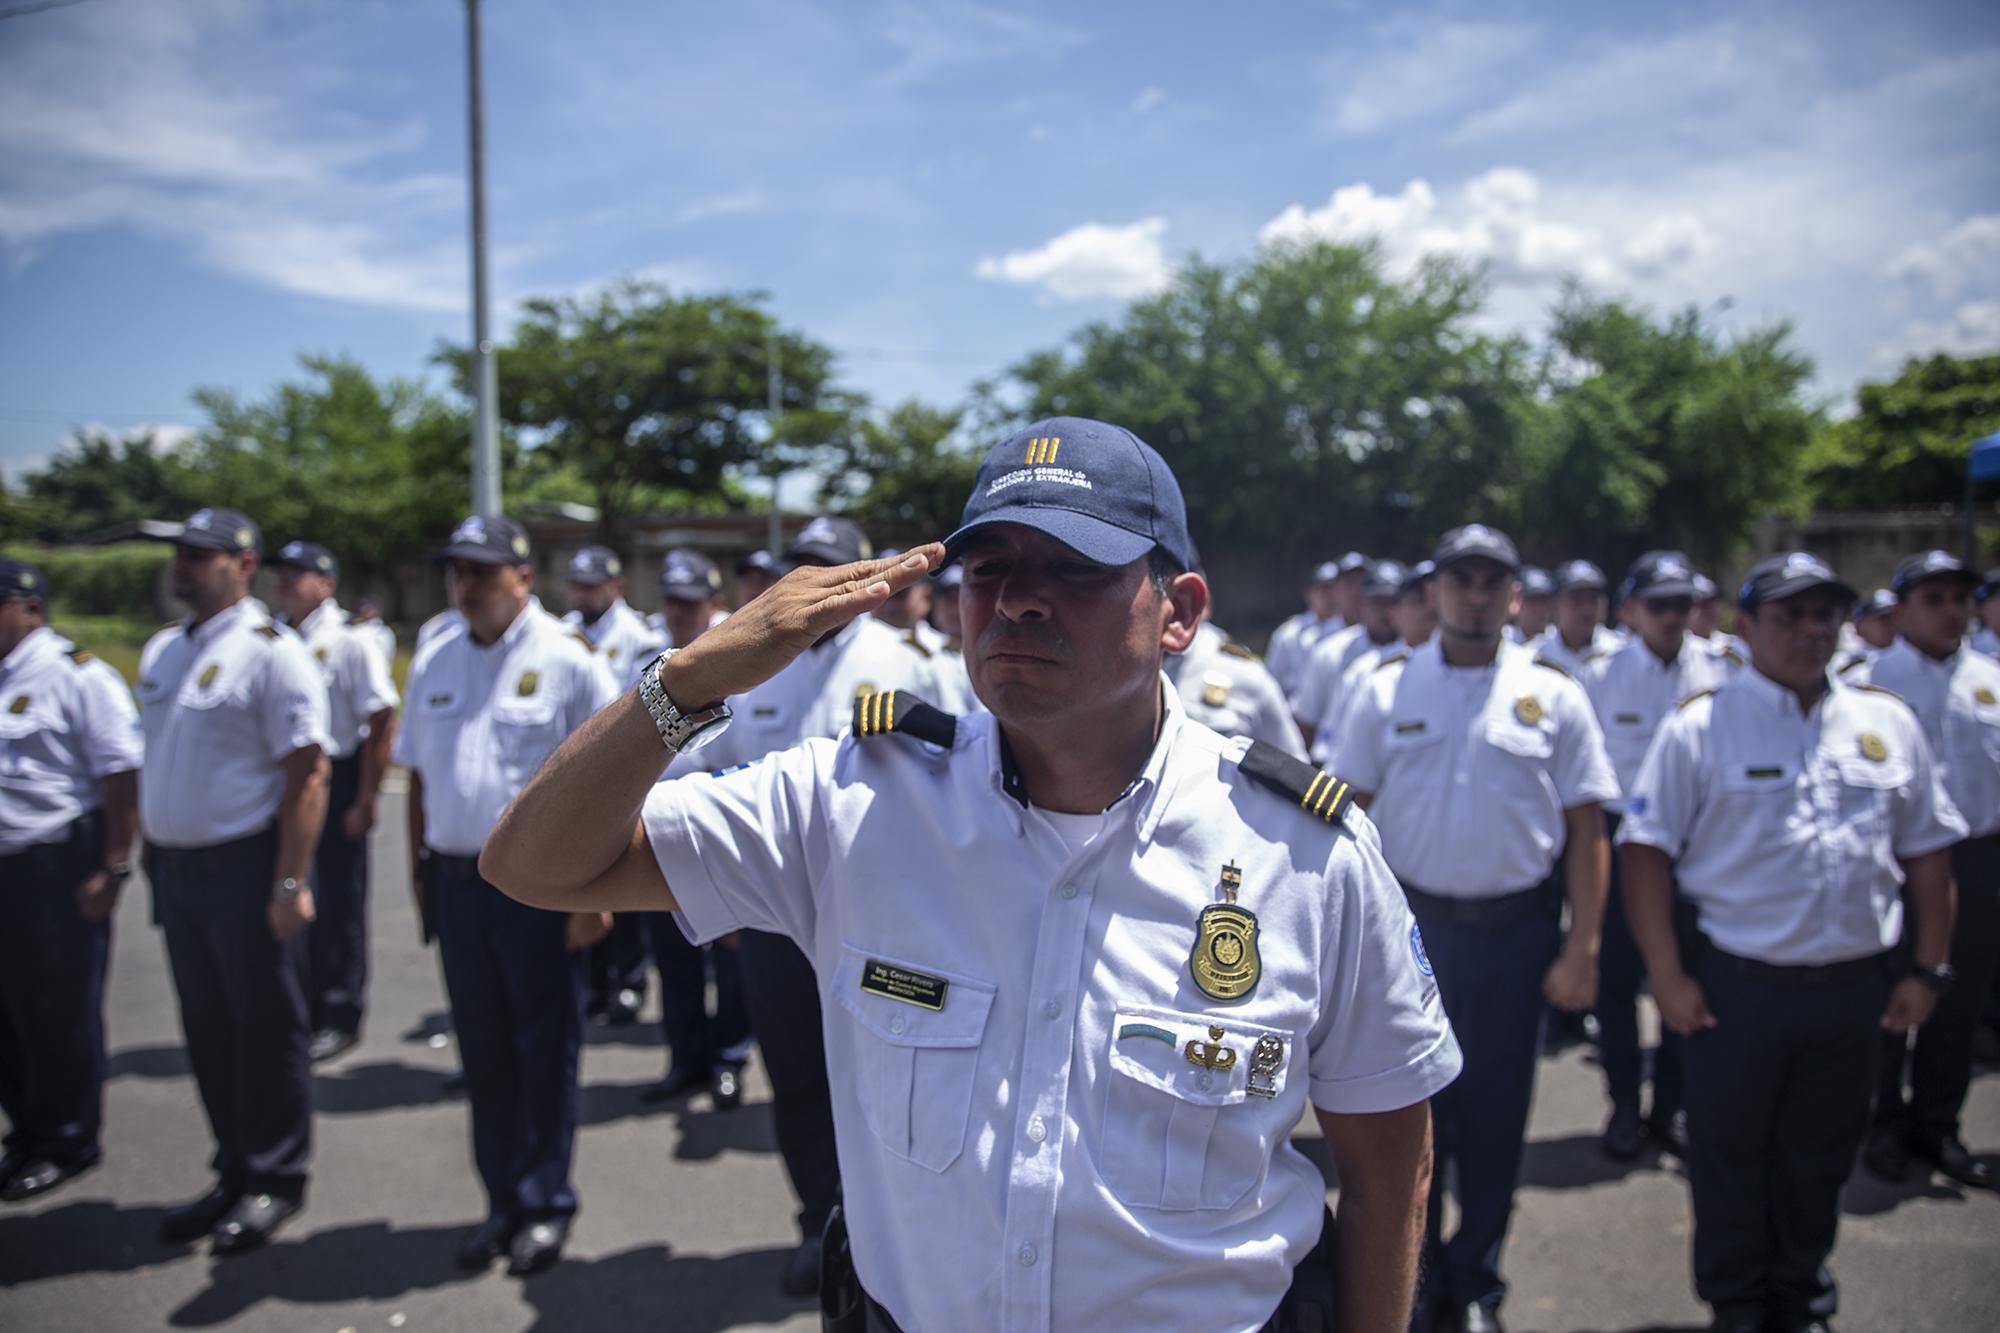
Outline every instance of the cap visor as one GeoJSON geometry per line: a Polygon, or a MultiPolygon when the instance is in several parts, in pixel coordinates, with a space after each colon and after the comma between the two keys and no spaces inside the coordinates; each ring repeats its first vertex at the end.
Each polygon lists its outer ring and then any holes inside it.
{"type": "Polygon", "coordinates": [[[516,558],[507,553],[480,544],[454,543],[440,548],[433,554],[433,560],[437,562],[459,559],[475,563],[502,565],[524,565],[531,562],[525,557],[516,558]]]}
{"type": "Polygon", "coordinates": [[[251,547],[239,547],[221,536],[197,530],[188,530],[174,536],[161,539],[172,545],[205,550],[232,551],[255,549],[251,547]]]}
{"type": "MultiPolygon", "coordinates": [[[[1501,566],[1510,571],[1519,571],[1519,559],[1510,559],[1502,552],[1484,549],[1470,549],[1434,559],[1434,563],[1439,570],[1451,565],[1473,559],[1484,559],[1501,566]]],[[[1596,585],[1601,588],[1602,584],[1596,585]]]]}
{"type": "Polygon", "coordinates": [[[1820,588],[1832,588],[1847,601],[1854,602],[1859,601],[1859,595],[1855,589],[1843,582],[1810,576],[1784,581],[1758,599],[1759,602],[1779,601],[1820,588]]]}
{"type": "Polygon", "coordinates": [[[581,586],[601,586],[611,581],[614,576],[603,574],[591,574],[583,575],[572,573],[567,577],[570,583],[581,586]]]}
{"type": "Polygon", "coordinates": [[[1695,592],[1693,582],[1686,580],[1667,580],[1635,591],[1633,596],[1639,600],[1655,599],[1673,597],[1692,597],[1695,592]]]}
{"type": "Polygon", "coordinates": [[[789,548],[782,557],[787,564],[807,561],[822,562],[832,567],[852,563],[861,558],[850,552],[820,543],[806,543],[789,548]]]}
{"type": "Polygon", "coordinates": [[[661,597],[675,601],[698,602],[705,601],[715,594],[705,583],[698,585],[683,585],[663,586],[660,590],[661,597]]]}
{"type": "Polygon", "coordinates": [[[945,560],[955,560],[966,539],[974,532],[993,525],[1008,524],[1026,527],[1043,533],[1096,563],[1109,566],[1124,566],[1151,552],[1158,543],[1149,537],[1132,532],[1092,516],[1071,510],[1029,506],[1000,507],[957,530],[945,539],[945,560]]]}

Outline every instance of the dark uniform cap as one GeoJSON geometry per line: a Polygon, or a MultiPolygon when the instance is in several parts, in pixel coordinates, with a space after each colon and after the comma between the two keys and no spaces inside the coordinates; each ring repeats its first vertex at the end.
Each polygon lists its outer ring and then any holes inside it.
{"type": "Polygon", "coordinates": [[[1553,579],[1548,571],[1538,566],[1522,566],[1519,573],[1523,597],[1549,597],[1555,595],[1556,587],[1553,579]]]}
{"type": "Polygon", "coordinates": [[[1426,582],[1434,576],[1437,568],[1433,561],[1426,560],[1407,567],[1404,577],[1397,591],[1398,600],[1420,592],[1426,582]]]}
{"type": "Polygon", "coordinates": [[[1400,589],[1406,574],[1406,568],[1400,562],[1390,559],[1370,562],[1364,574],[1362,590],[1364,596],[1379,597],[1394,597],[1400,589]]]}
{"type": "Polygon", "coordinates": [[[776,575],[776,563],[768,551],[760,549],[750,552],[737,560],[732,571],[738,575],[755,570],[760,570],[776,575]]]}
{"type": "Polygon", "coordinates": [[[48,594],[46,580],[38,568],[25,562],[11,558],[0,557],[0,600],[15,598],[39,598],[46,604],[48,594]]]}
{"type": "Polygon", "coordinates": [[[208,550],[219,550],[234,553],[261,551],[261,536],[255,524],[246,516],[236,511],[216,508],[202,508],[185,521],[179,534],[170,539],[175,545],[208,550]]]}
{"type": "Polygon", "coordinates": [[[1890,585],[1899,598],[1919,582],[1940,578],[1954,578],[1974,587],[1981,581],[1962,561],[1943,550],[1934,549],[1905,559],[1898,565],[1890,585]]]}
{"type": "Polygon", "coordinates": [[[669,599],[696,602],[707,600],[721,593],[722,579],[718,568],[709,557],[693,550],[677,548],[667,551],[662,565],[660,595],[669,599]]]}
{"type": "Polygon", "coordinates": [[[870,558],[874,550],[859,525],[847,519],[828,516],[814,517],[799,533],[785,552],[784,559],[791,563],[823,563],[831,565],[843,565],[870,558]]]}
{"type": "Polygon", "coordinates": [[[1327,561],[1316,565],[1313,571],[1311,581],[1314,586],[1330,584],[1336,582],[1341,575],[1342,569],[1340,563],[1336,561],[1327,561]]]}
{"type": "Polygon", "coordinates": [[[1588,560],[1577,559],[1563,563],[1555,572],[1556,591],[1561,592],[1580,587],[1604,591],[1608,590],[1608,581],[1601,568],[1588,560]]]}
{"type": "Polygon", "coordinates": [[[1857,602],[1851,614],[1853,621],[1857,624],[1891,612],[1898,606],[1900,599],[1897,593],[1885,588],[1877,588],[1857,602]]]}
{"type": "Polygon", "coordinates": [[[1520,563],[1516,546],[1506,534],[1483,524],[1473,523],[1450,530],[1443,535],[1433,555],[1434,564],[1439,568],[1468,559],[1481,558],[1492,560],[1510,570],[1517,570],[1520,563]]]}
{"type": "Polygon", "coordinates": [[[325,547],[316,543],[295,540],[285,545],[266,563],[275,568],[290,568],[333,576],[339,575],[337,561],[325,547]]]}
{"type": "Polygon", "coordinates": [[[1841,581],[1821,557],[1805,551],[1792,551],[1768,557],[1752,566],[1739,590],[1739,605],[1747,609],[1765,602],[1785,599],[1821,587],[1833,587],[1849,602],[1857,599],[1854,588],[1841,581]]]}
{"type": "Polygon", "coordinates": [[[1368,557],[1358,551],[1351,550],[1339,558],[1336,563],[1339,573],[1343,574],[1359,570],[1365,572],[1367,566],[1370,562],[1368,557]]]}
{"type": "Polygon", "coordinates": [[[1623,595],[1642,599],[1686,596],[1692,598],[1695,590],[1695,571],[1687,557],[1679,551],[1665,550],[1645,553],[1636,561],[1628,573],[1623,595]]]}
{"type": "Polygon", "coordinates": [[[1720,590],[1714,580],[1698,572],[1692,578],[1693,600],[1698,603],[1717,599],[1720,590]]]}
{"type": "Polygon", "coordinates": [[[520,524],[503,515],[474,515],[466,518],[455,528],[446,543],[434,553],[434,560],[461,559],[478,563],[505,565],[523,565],[529,563],[531,548],[526,532],[520,524]]]}
{"type": "Polygon", "coordinates": [[[977,529],[994,524],[1017,524],[1041,532],[1100,565],[1127,565],[1158,548],[1183,570],[1198,567],[1181,490],[1164,458],[1126,429],[1090,419],[1061,417],[1035,423],[991,448],[980,465],[958,529],[945,540],[946,560],[955,559],[966,538],[977,529]]]}
{"type": "Polygon", "coordinates": [[[623,568],[621,559],[607,547],[593,545],[579,549],[571,558],[568,569],[569,582],[589,586],[598,586],[622,576],[623,568]]]}

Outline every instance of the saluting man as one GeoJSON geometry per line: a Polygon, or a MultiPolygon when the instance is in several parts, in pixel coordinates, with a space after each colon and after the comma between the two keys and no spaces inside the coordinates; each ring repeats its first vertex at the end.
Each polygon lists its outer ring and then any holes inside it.
{"type": "Polygon", "coordinates": [[[440,550],[461,619],[430,637],[412,664],[405,722],[396,739],[395,758],[410,770],[409,845],[426,921],[439,945],[470,1106],[474,1158],[488,1201],[488,1217],[463,1237],[454,1257],[461,1268],[478,1271],[505,1253],[515,1274],[538,1272],[558,1261],[578,1202],[571,1180],[585,984],[583,951],[603,937],[610,922],[595,913],[566,914],[524,907],[497,891],[478,873],[477,850],[507,803],[565,737],[617,692],[610,672],[585,638],[534,605],[530,543],[521,525],[502,515],[465,518],[440,550]]]}
{"type": "Polygon", "coordinates": [[[1856,594],[1815,554],[1795,550],[1756,563],[1742,584],[1740,630],[1751,646],[1751,669],[1680,707],[1661,729],[1629,794],[1620,833],[1630,920],[1664,1024],[1689,1037],[1687,1101],[1695,1289],[1725,1333],[1825,1330],[1838,1302],[1827,1262],[1835,1241],[1841,1190],[1867,1129],[1883,1030],[1902,1033],[1927,1019],[1948,973],[1952,891],[1946,851],[1967,829],[1938,781],[1930,750],[1910,709],[1885,690],[1849,687],[1829,674],[1840,622],[1856,594]],[[1676,938],[1671,905],[1675,881],[1698,915],[1692,958],[1676,938]],[[1892,961],[1905,928],[1904,895],[1912,906],[1915,965],[1899,975],[1892,961]]]}
{"type": "Polygon", "coordinates": [[[311,1150],[310,1027],[305,931],[315,916],[310,874],[327,807],[328,706],[325,682],[298,634],[271,622],[247,597],[262,545],[255,524],[235,511],[206,507],[189,518],[174,541],[173,590],[192,615],[156,633],[141,653],[138,690],[147,761],[140,782],[140,811],[156,919],[164,934],[191,1065],[216,1144],[216,1184],[204,1196],[164,1214],[161,1238],[183,1244],[210,1233],[214,1251],[225,1255],[259,1246],[304,1204],[311,1150]]]}
{"type": "Polygon", "coordinates": [[[1620,793],[1585,693],[1566,673],[1502,638],[1516,600],[1518,556],[1506,533],[1476,523],[1447,532],[1436,549],[1431,593],[1441,631],[1437,639],[1371,674],[1341,726],[1333,762],[1381,830],[1383,850],[1421,925],[1465,1059],[1465,1073],[1434,1102],[1439,1159],[1456,1163],[1461,1224],[1448,1242],[1441,1237],[1444,1170],[1433,1175],[1424,1305],[1472,1333],[1501,1328],[1498,1312],[1507,1290],[1499,1263],[1518,1181],[1546,1004],[1575,1013],[1592,1006],[1609,857],[1600,805],[1620,793]],[[1560,920],[1565,895],[1571,916],[1566,937],[1560,920]]]}
{"type": "Polygon", "coordinates": [[[1960,1137],[1960,1116],[1970,1080],[1974,1038],[2000,962],[2000,665],[1964,645],[1976,575],[1947,551],[1933,550],[1905,559],[1894,575],[1899,637],[1864,670],[1848,676],[1891,690],[1914,710],[1948,795],[1968,825],[1968,835],[1949,849],[1957,900],[1950,952],[1951,981],[1912,1043],[1906,1034],[1887,1035],[1876,1101],[1875,1124],[1863,1159],[1879,1176],[1901,1180],[1908,1155],[1915,1154],[1961,1185],[1994,1188],[1992,1168],[1969,1151],[1960,1137]],[[1903,1093],[1906,1060],[1910,1092],[1903,1093]]]}
{"type": "Polygon", "coordinates": [[[0,886],[0,1107],[10,1123],[0,1161],[0,1200],[17,1201],[44,1194],[99,1161],[105,1055],[102,1012],[113,909],[130,871],[142,746],[132,695],[116,671],[47,628],[48,586],[39,568],[0,557],[0,886]]]}
{"type": "Polygon", "coordinates": [[[316,916],[307,933],[313,1037],[308,1053],[315,1063],[335,1058],[357,1044],[364,1016],[368,961],[368,836],[374,825],[380,784],[388,765],[399,698],[383,656],[347,620],[335,599],[339,566],[330,552],[315,542],[292,541],[269,563],[276,572],[275,600],[285,620],[305,642],[325,680],[329,703],[329,759],[328,817],[316,851],[313,886],[316,916]]]}
{"type": "Polygon", "coordinates": [[[527,789],[489,842],[484,862],[510,891],[546,904],[673,908],[697,939],[745,926],[785,932],[812,954],[819,978],[844,1173],[844,1227],[830,1227],[824,1326],[845,1329],[1331,1329],[1336,1323],[1354,1333],[1400,1330],[1407,1319],[1427,1161],[1426,1099],[1451,1080],[1460,1062],[1416,930],[1346,784],[1257,743],[1226,739],[1186,717],[1160,675],[1163,654],[1185,648],[1206,607],[1178,486],[1162,458],[1120,427],[1067,417],[1038,423],[988,452],[958,532],[902,559],[798,570],[596,718],[527,789]],[[662,750],[696,743],[725,716],[710,706],[769,677],[943,558],[964,561],[963,616],[975,689],[993,712],[958,718],[888,691],[855,703],[852,735],[807,742],[738,770],[653,784],[662,750]],[[1325,1219],[1325,1181],[1291,1145],[1291,1130],[1313,1105],[1342,1182],[1337,1228],[1325,1219]]]}

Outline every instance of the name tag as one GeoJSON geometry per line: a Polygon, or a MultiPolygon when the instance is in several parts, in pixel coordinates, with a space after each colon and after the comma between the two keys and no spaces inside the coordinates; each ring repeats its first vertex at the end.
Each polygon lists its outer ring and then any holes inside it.
{"type": "Polygon", "coordinates": [[[1614,714],[1614,722],[1621,725],[1642,725],[1644,720],[1640,714],[1627,712],[1614,714]]]}
{"type": "Polygon", "coordinates": [[[1393,729],[1395,734],[1399,735],[1421,733],[1426,729],[1426,723],[1420,720],[1395,724],[1393,729]]]}
{"type": "Polygon", "coordinates": [[[1771,780],[1783,777],[1785,771],[1782,766],[1755,766],[1746,768],[1745,773],[1746,778],[1757,780],[1771,780]]]}
{"type": "Polygon", "coordinates": [[[942,1010],[949,985],[946,979],[917,972],[875,959],[866,961],[859,986],[863,991],[932,1010],[942,1010]]]}
{"type": "Polygon", "coordinates": [[[776,717],[779,711],[776,706],[766,705],[752,708],[752,717],[758,719],[766,719],[776,717]]]}
{"type": "Polygon", "coordinates": [[[447,708],[455,701],[455,694],[448,692],[439,692],[428,695],[426,699],[426,707],[433,710],[447,708]]]}

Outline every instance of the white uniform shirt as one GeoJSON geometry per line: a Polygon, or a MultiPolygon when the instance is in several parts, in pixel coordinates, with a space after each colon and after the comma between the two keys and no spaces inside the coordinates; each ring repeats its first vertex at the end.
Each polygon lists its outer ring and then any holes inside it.
{"type": "Polygon", "coordinates": [[[1902,925],[1900,859],[1913,859],[1963,838],[1966,826],[1938,781],[1932,757],[1913,712],[1890,694],[1830,680],[1828,692],[1805,714],[1795,695],[1755,670],[1742,672],[1715,692],[1689,702],[1665,722],[1629,795],[1617,842],[1655,846],[1677,862],[1678,889],[1695,904],[1701,928],[1723,951],[1778,965],[1821,965],[1880,953],[1898,943],[1902,925]]]}
{"type": "Polygon", "coordinates": [[[893,627],[870,616],[860,616],[838,631],[833,638],[806,651],[769,680],[730,701],[734,720],[722,736],[696,753],[695,759],[711,769],[749,762],[812,737],[836,737],[851,724],[855,697],[891,689],[908,691],[937,706],[937,678],[930,665],[893,627]]]}
{"type": "Polygon", "coordinates": [[[1354,701],[1365,681],[1387,661],[1407,658],[1413,647],[1399,638],[1382,645],[1372,645],[1353,659],[1343,671],[1339,687],[1332,693],[1329,707],[1315,733],[1309,756],[1315,764],[1328,766],[1338,746],[1338,740],[1354,701]]]}
{"type": "Polygon", "coordinates": [[[292,631],[273,623],[246,598],[193,629],[178,623],[157,632],[142,650],[138,691],[146,761],[140,784],[141,827],[148,843],[173,848],[205,847],[256,834],[276,820],[285,787],[280,761],[304,747],[329,747],[327,687],[302,640],[292,631]]]}
{"type": "Polygon", "coordinates": [[[422,782],[425,845],[436,851],[462,856],[476,855],[505,807],[552,752],[581,723],[616,696],[620,688],[601,658],[571,631],[532,604],[524,609],[493,645],[477,645],[463,620],[434,634],[417,653],[408,682],[409,703],[394,743],[394,760],[414,770],[422,782]]]}
{"type": "Polygon", "coordinates": [[[1380,829],[1385,857],[1403,883],[1444,897],[1489,897],[1533,887],[1546,879],[1567,840],[1566,809],[1619,796],[1617,782],[1594,714],[1579,684],[1562,673],[1538,663],[1527,648],[1501,643],[1494,664],[1484,668],[1448,668],[1435,640],[1373,674],[1353,701],[1334,753],[1333,773],[1359,791],[1375,793],[1369,814],[1380,829]]]}
{"type": "Polygon", "coordinates": [[[385,673],[393,673],[394,661],[398,645],[395,629],[383,620],[356,622],[350,619],[348,625],[380,658],[385,673]]]}
{"type": "Polygon", "coordinates": [[[416,655],[420,654],[431,638],[444,630],[464,624],[463,615],[454,607],[448,607],[420,624],[413,648],[413,663],[416,655]]]}
{"type": "Polygon", "coordinates": [[[1347,627],[1345,619],[1338,615],[1322,620],[1308,610],[1294,615],[1281,623],[1273,633],[1267,646],[1267,665],[1289,697],[1299,688],[1301,673],[1312,650],[1321,640],[1347,627]]]}
{"type": "Polygon", "coordinates": [[[111,666],[87,654],[73,653],[73,645],[45,626],[28,633],[0,663],[0,855],[9,855],[35,845],[63,840],[77,819],[102,805],[101,780],[111,774],[139,769],[143,748],[137,712],[125,682],[111,666]]]}
{"type": "Polygon", "coordinates": [[[580,633],[594,646],[620,687],[635,683],[641,670],[658,656],[666,645],[666,636],[654,632],[643,618],[620,597],[593,623],[586,625],[580,612],[574,609],[564,614],[560,623],[580,633]]]}
{"type": "Polygon", "coordinates": [[[353,755],[368,732],[368,719],[382,709],[395,707],[400,700],[383,659],[361,636],[361,627],[351,625],[339,604],[329,597],[296,628],[320,670],[327,689],[329,708],[329,756],[339,760],[353,755]]]}
{"type": "Polygon", "coordinates": [[[1299,674],[1296,687],[1288,694],[1294,716],[1316,725],[1327,716],[1338,717],[1339,710],[1334,698],[1345,669],[1355,658],[1379,645],[1369,638],[1365,625],[1355,624],[1325,637],[1312,647],[1299,674]]]}
{"type": "Polygon", "coordinates": [[[1989,628],[1982,626],[1972,635],[1970,643],[1973,650],[1991,658],[2000,659],[2000,634],[1989,628]]]}
{"type": "Polygon", "coordinates": [[[1054,822],[1016,800],[992,715],[959,718],[950,751],[897,734],[807,743],[742,769],[659,784],[647,799],[643,825],[691,937],[702,941],[745,927],[788,934],[815,961],[853,1256],[862,1284],[906,1329],[1252,1330],[1269,1318],[1320,1227],[1325,1184],[1289,1140],[1308,1103],[1336,1113],[1374,1113],[1419,1103],[1455,1078],[1461,1062],[1409,912],[1359,812],[1332,827],[1301,814],[1296,801],[1248,781],[1234,761],[1246,747],[1185,718],[1168,690],[1166,725],[1140,777],[1073,850],[1054,822]],[[1257,915],[1261,978],[1245,998],[1218,1004],[1195,988],[1188,969],[1201,909],[1222,900],[1218,882],[1231,862],[1241,870],[1240,906],[1257,915]],[[1273,1098],[1248,1094],[1251,1048],[1266,1035],[1281,1046],[1273,1098]],[[1201,1069],[1185,1055],[1187,1043],[1213,1040],[1237,1052],[1232,1069],[1201,1069]]]}
{"type": "Polygon", "coordinates": [[[1532,641],[1524,646],[1538,656],[1545,658],[1574,676],[1579,674],[1583,662],[1596,655],[1613,653],[1622,646],[1625,640],[1619,632],[1601,624],[1594,627],[1591,639],[1581,652],[1570,650],[1557,625],[1552,623],[1532,641]]]}
{"type": "MultiPolygon", "coordinates": [[[[1579,678],[1594,709],[1622,792],[1630,790],[1657,729],[1680,702],[1703,690],[1719,687],[1731,673],[1726,661],[1693,636],[1685,636],[1674,660],[1665,663],[1636,635],[1614,653],[1587,661],[1579,678]]],[[[1623,813],[1623,800],[1606,802],[1607,808],[1623,813]]]]}
{"type": "Polygon", "coordinates": [[[1899,695],[1916,714],[1948,795],[1969,826],[1969,836],[1981,837],[2000,831],[2000,663],[1963,648],[1940,663],[1901,638],[1880,653],[1864,672],[1858,670],[1845,678],[1856,685],[1866,679],[1899,695]]]}
{"type": "Polygon", "coordinates": [[[1206,621],[1198,629],[1187,652],[1165,658],[1164,672],[1173,683],[1186,714],[1223,735],[1262,740],[1302,760],[1305,756],[1302,741],[1285,696],[1270,672],[1246,649],[1232,642],[1226,632],[1206,621]]]}

